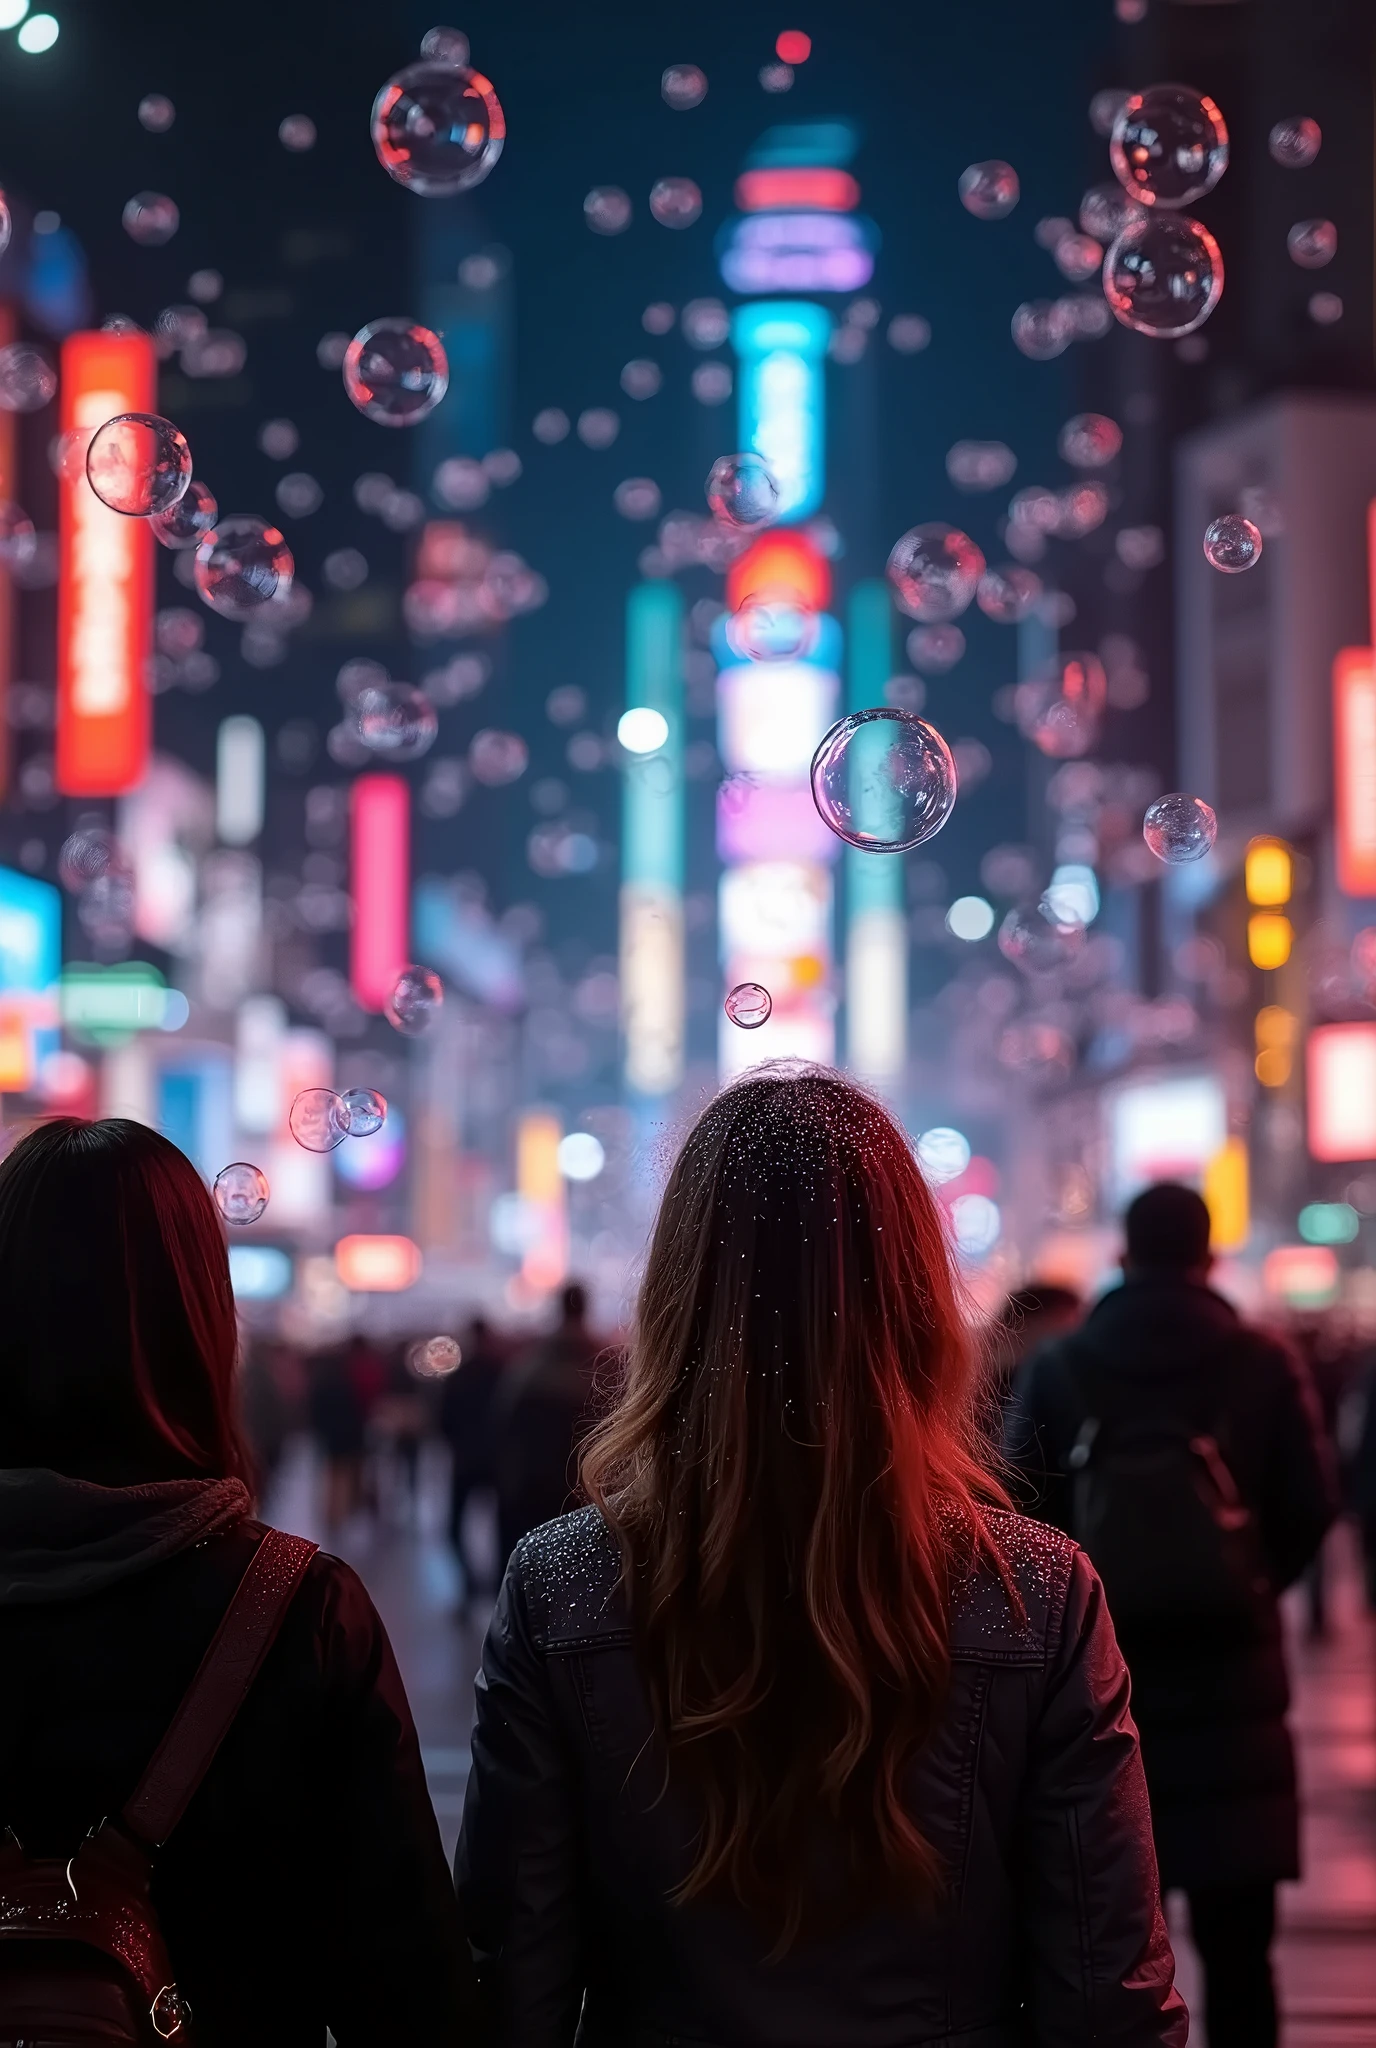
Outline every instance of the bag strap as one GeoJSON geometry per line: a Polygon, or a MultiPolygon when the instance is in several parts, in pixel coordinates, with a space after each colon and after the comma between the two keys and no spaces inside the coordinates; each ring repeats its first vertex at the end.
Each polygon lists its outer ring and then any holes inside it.
{"type": "Polygon", "coordinates": [[[121,1815],[123,1826],[146,1846],[159,1847],[167,1840],[194,1796],[230,1728],[278,1632],[287,1609],[318,1546],[304,1539],[271,1529],[263,1536],[175,1715],[121,1815]]]}

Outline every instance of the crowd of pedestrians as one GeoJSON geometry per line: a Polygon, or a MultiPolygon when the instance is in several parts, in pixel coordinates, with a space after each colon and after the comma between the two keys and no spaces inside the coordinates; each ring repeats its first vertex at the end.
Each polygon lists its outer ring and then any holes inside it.
{"type": "Polygon", "coordinates": [[[1358,1350],[1311,1323],[1286,1340],[1245,1323],[1210,1283],[1208,1211],[1186,1187],[1149,1188],[1126,1212],[1122,1281],[1091,1306],[1065,1287],[1029,1285],[972,1334],[937,1206],[888,1111],[834,1073],[764,1069],[721,1092],[690,1132],[667,1185],[626,1340],[600,1345],[574,1283],[540,1336],[466,1325],[459,1369],[433,1379],[363,1335],[309,1358],[271,1341],[240,1348],[219,1219],[189,1162],[141,1125],[50,1120],[0,1162],[0,1654],[15,1679],[0,1701],[0,2044],[318,2042],[369,2048],[410,2038],[522,2048],[910,2048],[911,2043],[1184,2045],[1162,1890],[1183,1890],[1203,1967],[1209,2048],[1272,2048],[1278,2031],[1270,1962],[1277,1884],[1299,1874],[1299,1820],[1278,1595],[1307,1574],[1312,1627],[1326,1626],[1321,1547],[1344,1493],[1371,1559],[1376,1550],[1376,1376],[1358,1350]],[[466,1613],[486,1620],[466,1806],[452,1881],[446,1871],[403,1685],[372,1601],[347,1565],[256,1520],[254,1502],[300,1431],[313,1438],[328,1529],[380,1510],[382,1467],[408,1503],[426,1438],[448,1445],[449,1520],[466,1613]],[[497,1571],[472,1535],[480,1496],[496,1528],[497,1571]]]}

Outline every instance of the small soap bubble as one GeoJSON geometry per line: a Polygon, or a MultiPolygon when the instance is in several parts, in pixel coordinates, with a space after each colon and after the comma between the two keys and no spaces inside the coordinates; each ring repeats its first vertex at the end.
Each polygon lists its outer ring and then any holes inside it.
{"type": "Polygon", "coordinates": [[[278,481],[274,493],[279,509],[287,516],[293,518],[309,517],[323,504],[324,494],[317,480],[306,472],[289,472],[278,481]]]}
{"type": "Polygon", "coordinates": [[[1110,137],[1119,114],[1130,95],[1124,88],[1103,88],[1094,94],[1090,102],[1089,113],[1090,122],[1096,134],[1106,139],[1110,137]]]}
{"type": "Polygon", "coordinates": [[[586,409],[578,415],[576,430],[579,438],[589,449],[602,450],[612,445],[620,431],[620,417],[610,408],[594,407],[586,409]]]}
{"type": "Polygon", "coordinates": [[[1206,529],[1203,542],[1203,551],[1210,565],[1226,574],[1236,574],[1253,568],[1259,560],[1263,551],[1263,538],[1259,528],[1242,514],[1226,514],[1213,519],[1206,529]]]}
{"type": "Polygon", "coordinates": [[[724,403],[732,395],[733,379],[730,365],[713,359],[695,366],[689,382],[694,398],[702,404],[715,405],[724,403]]]}
{"type": "Polygon", "coordinates": [[[174,123],[176,116],[176,109],[171,99],[161,93],[147,94],[139,103],[136,115],[142,127],[148,132],[158,134],[166,132],[174,123]]]}
{"type": "Polygon", "coordinates": [[[0,410],[28,413],[37,411],[50,402],[57,390],[57,375],[51,363],[41,350],[25,342],[12,342],[0,348],[0,410]]]}
{"type": "Polygon", "coordinates": [[[1145,213],[1128,225],[1110,247],[1104,260],[1103,293],[1119,322],[1146,335],[1171,339],[1190,334],[1210,316],[1223,289],[1223,261],[1216,241],[1204,226],[1183,214],[1145,213]]]}
{"type": "Polygon", "coordinates": [[[293,153],[303,153],[313,149],[317,139],[317,130],[314,121],[308,116],[301,113],[286,116],[279,125],[278,134],[283,147],[293,153]]]}
{"type": "Polygon", "coordinates": [[[1039,299],[1021,303],[1015,310],[1010,325],[1013,342],[1021,354],[1035,361],[1051,360],[1065,352],[1074,336],[1074,328],[1065,301],[1039,299]]]}
{"type": "Polygon", "coordinates": [[[723,525],[736,530],[756,530],[768,524],[777,516],[780,499],[779,485],[772,471],[762,457],[752,452],[720,457],[714,462],[706,484],[706,498],[712,513],[723,525]]]}
{"type": "Polygon", "coordinates": [[[180,215],[176,203],[167,195],[151,192],[142,192],[132,197],[123,208],[122,223],[130,238],[142,246],[160,246],[172,239],[179,227],[180,215]]]}
{"type": "Polygon", "coordinates": [[[380,1129],[385,1122],[387,1111],[386,1100],[378,1091],[362,1087],[346,1090],[340,1098],[348,1133],[352,1137],[368,1136],[380,1129]]]}
{"type": "Polygon", "coordinates": [[[986,571],[978,584],[977,599],[980,610],[996,624],[1014,624],[1029,616],[1041,598],[1043,589],[1040,578],[1028,568],[1009,563],[986,571]]]}
{"type": "Polygon", "coordinates": [[[387,1000],[384,1013],[396,1029],[409,1036],[419,1036],[430,1027],[443,1005],[443,988],[439,977],[433,970],[411,964],[402,970],[387,1000]]]}
{"type": "Polygon", "coordinates": [[[1143,823],[1143,837],[1150,851],[1165,864],[1180,865],[1199,860],[1209,852],[1217,838],[1217,820],[1214,810],[1203,800],[1187,793],[1177,792],[1162,796],[1147,808],[1143,823]]]}
{"type": "Polygon", "coordinates": [[[1113,461],[1121,450],[1123,437],[1121,428],[1108,416],[1095,413],[1080,413],[1066,421],[1058,435],[1058,449],[1063,459],[1072,467],[1083,469],[1100,468],[1113,461]]]}
{"type": "Polygon", "coordinates": [[[676,111],[690,110],[701,104],[707,93],[708,83],[706,75],[698,66],[691,64],[674,64],[664,70],[661,81],[661,94],[667,106],[676,111]]]}
{"type": "Polygon", "coordinates": [[[1316,324],[1324,326],[1332,325],[1343,318],[1344,303],[1340,295],[1329,291],[1321,291],[1312,294],[1307,303],[1307,309],[1310,317],[1316,324]]]}
{"type": "Polygon", "coordinates": [[[583,202],[583,211],[586,224],[593,232],[603,236],[613,236],[624,232],[631,223],[633,208],[628,194],[621,188],[613,186],[597,186],[588,192],[583,202]]]}
{"type": "Polygon", "coordinates": [[[953,620],[966,610],[973,599],[986,565],[981,551],[966,534],[938,521],[913,527],[895,543],[888,558],[887,574],[901,608],[911,617],[923,623],[937,623],[953,620]]]}
{"type": "Polygon", "coordinates": [[[466,33],[451,27],[440,25],[431,28],[423,37],[420,47],[422,56],[432,61],[457,67],[467,67],[470,56],[470,43],[466,33]]]}
{"type": "Polygon", "coordinates": [[[169,512],[184,495],[191,478],[192,458],[186,439],[173,423],[155,414],[127,413],[106,420],[94,433],[87,449],[86,472],[90,486],[102,503],[125,516],[145,518],[169,512]]]}
{"type": "Polygon", "coordinates": [[[790,599],[759,598],[748,602],[727,618],[726,638],[733,652],[745,660],[757,662],[787,661],[802,658],[815,646],[818,634],[818,622],[815,614],[790,599]]]}
{"type": "Polygon", "coordinates": [[[614,507],[621,516],[631,521],[643,521],[656,517],[661,509],[662,499],[659,487],[651,478],[635,477],[625,479],[617,486],[613,494],[614,507]]]}
{"type": "Polygon", "coordinates": [[[1050,973],[1070,965],[1083,949],[1086,935],[1083,923],[1070,917],[1045,895],[1038,904],[1014,907],[1005,917],[998,934],[999,950],[1007,960],[1028,976],[1050,973]]]}
{"type": "Polygon", "coordinates": [[[343,363],[343,381],[350,400],[362,414],[382,424],[395,427],[410,426],[429,414],[441,402],[448,387],[448,361],[443,346],[432,330],[402,317],[389,317],[368,323],[350,341],[343,363]]]}
{"type": "Polygon", "coordinates": [[[157,540],[168,549],[177,550],[198,546],[207,533],[214,528],[218,514],[218,506],[214,495],[205,484],[193,477],[178,501],[166,511],[149,517],[149,525],[157,540]]]}
{"type": "Polygon", "coordinates": [[[58,857],[58,875],[62,885],[74,894],[82,894],[88,887],[111,871],[124,865],[124,857],[112,833],[101,825],[85,825],[72,832],[62,844],[58,857]]]}
{"type": "Polygon", "coordinates": [[[358,693],[355,707],[359,740],[371,751],[399,760],[417,759],[430,749],[439,732],[437,712],[422,692],[409,684],[391,681],[366,685],[358,693]]]}
{"type": "Polygon", "coordinates": [[[279,417],[265,421],[258,431],[258,447],[273,461],[286,460],[297,451],[300,439],[299,431],[291,420],[279,417]]]}
{"type": "Polygon", "coordinates": [[[1114,241],[1132,221],[1140,217],[1144,210],[1142,206],[1128,196],[1121,186],[1115,182],[1096,185],[1086,191],[1081,201],[1079,212],[1080,226],[1087,235],[1104,244],[1114,241]]]}
{"type": "Polygon", "coordinates": [[[1053,258],[1059,271],[1071,283],[1083,283],[1096,275],[1102,264],[1104,250],[1101,243],[1087,234],[1070,232],[1061,237],[1053,247],[1053,258]]]}
{"type": "Polygon", "coordinates": [[[35,558],[38,548],[38,540],[33,523],[21,506],[11,501],[0,501],[0,566],[9,571],[25,569],[35,558]]]}
{"type": "Polygon", "coordinates": [[[506,133],[504,113],[493,87],[483,75],[460,64],[425,58],[398,71],[379,91],[372,108],[371,131],[375,151],[382,166],[396,182],[424,197],[447,196],[481,184],[500,157],[506,133]]]}
{"type": "Polygon", "coordinates": [[[1316,160],[1323,139],[1319,123],[1308,116],[1285,117],[1272,126],[1268,139],[1269,151],[1275,162],[1285,169],[1306,168],[1316,160]]]}
{"type": "Polygon", "coordinates": [[[946,673],[963,659],[966,648],[965,634],[954,624],[916,625],[908,635],[905,644],[908,657],[921,673],[930,675],[946,673]]]}
{"type": "Polygon", "coordinates": [[[1116,177],[1127,193],[1141,205],[1180,208],[1212,190],[1227,168],[1229,154],[1228,131],[1218,107],[1209,96],[1182,84],[1160,84],[1129,95],[1119,112],[1110,141],[1110,160],[1116,177]]]}
{"type": "Polygon", "coordinates": [[[697,298],[684,305],[680,320],[683,336],[691,347],[702,350],[710,350],[722,346],[729,336],[730,318],[727,308],[720,300],[713,298],[697,298]]]}
{"type": "Polygon", "coordinates": [[[629,397],[637,401],[643,401],[653,396],[660,390],[663,380],[662,372],[657,364],[650,359],[636,358],[630,360],[623,366],[620,376],[621,387],[629,397]]]}
{"type": "Polygon", "coordinates": [[[795,80],[795,71],[791,65],[779,61],[761,66],[758,74],[759,82],[763,90],[772,94],[781,94],[791,89],[795,80]]]}
{"type": "Polygon", "coordinates": [[[1338,241],[1337,228],[1331,220],[1321,219],[1301,220],[1292,225],[1287,234],[1287,246],[1291,259],[1297,266],[1311,270],[1324,267],[1332,261],[1337,252],[1338,241]]]}
{"type": "Polygon", "coordinates": [[[336,1149],[350,1133],[349,1120],[341,1096],[329,1088],[317,1087],[302,1091],[294,1098],[289,1115],[289,1128],[296,1143],[308,1152],[325,1153],[336,1149]]]}
{"type": "Polygon", "coordinates": [[[1017,173],[1009,163],[995,159],[971,164],[961,175],[957,185],[961,202],[972,215],[981,220],[991,220],[1005,217],[1018,204],[1020,189],[1017,173]]]}
{"type": "Polygon", "coordinates": [[[891,347],[900,354],[914,354],[922,352],[929,346],[931,339],[931,325],[924,316],[912,314],[894,316],[887,327],[887,338],[891,347]]]}
{"type": "Polygon", "coordinates": [[[201,304],[213,303],[222,295],[224,282],[222,274],[211,268],[204,268],[194,271],[188,281],[187,289],[190,298],[201,304]]]}
{"type": "Polygon", "coordinates": [[[270,1197],[269,1183],[261,1169],[249,1162],[236,1162],[227,1166],[218,1173],[213,1184],[213,1195],[219,1213],[227,1224],[238,1226],[248,1225],[258,1220],[266,1210],[270,1197]]]}
{"type": "Polygon", "coordinates": [[[1017,469],[1017,458],[1011,449],[1001,441],[962,440],[957,442],[948,450],[945,461],[948,478],[959,489],[969,492],[981,492],[1001,487],[1011,479],[1017,469]]]}
{"type": "Polygon", "coordinates": [[[494,729],[483,729],[474,735],[469,746],[468,765],[476,780],[490,787],[499,787],[515,781],[525,772],[529,757],[526,742],[517,734],[494,729]]]}
{"type": "Polygon", "coordinates": [[[409,1347],[406,1356],[407,1368],[416,1379],[429,1380],[447,1377],[460,1367],[462,1355],[458,1342],[450,1336],[441,1335],[417,1342],[409,1347]]]}
{"type": "Polygon", "coordinates": [[[685,177],[667,177],[657,181],[651,190],[649,204],[652,215],[659,224],[675,229],[684,229],[696,222],[702,211],[702,197],[699,188],[692,180],[685,177]]]}
{"type": "Polygon", "coordinates": [[[756,1029],[767,1022],[772,1012],[772,999],[768,990],[757,982],[743,982],[733,987],[726,996],[723,1005],[726,1016],[734,1024],[743,1029],[756,1029]]]}
{"type": "Polygon", "coordinates": [[[198,545],[194,559],[194,582],[199,595],[212,610],[227,618],[242,621],[253,618],[264,604],[285,599],[290,594],[295,567],[292,554],[279,530],[253,515],[232,515],[219,521],[198,545]]]}
{"type": "Polygon", "coordinates": [[[947,822],[957,797],[958,776],[952,753],[937,729],[913,714],[887,705],[852,713],[831,727],[814,753],[809,776],[815,805],[823,822],[846,843],[865,851],[892,852],[909,850],[933,837],[947,822]]]}

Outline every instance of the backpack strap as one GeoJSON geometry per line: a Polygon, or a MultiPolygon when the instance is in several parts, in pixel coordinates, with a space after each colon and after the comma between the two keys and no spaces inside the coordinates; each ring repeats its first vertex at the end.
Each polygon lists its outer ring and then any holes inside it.
{"type": "Polygon", "coordinates": [[[202,1781],[231,1726],[277,1634],[288,1607],[318,1546],[304,1539],[269,1528],[259,1544],[170,1725],[122,1813],[122,1825],[143,1844],[158,1848],[169,1838],[202,1781]]]}

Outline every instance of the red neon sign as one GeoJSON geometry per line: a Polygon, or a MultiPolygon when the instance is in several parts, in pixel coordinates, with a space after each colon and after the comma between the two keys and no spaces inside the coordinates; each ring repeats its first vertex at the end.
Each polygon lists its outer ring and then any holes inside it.
{"type": "MultiPolygon", "coordinates": [[[[75,477],[60,482],[56,772],[58,789],[72,796],[104,796],[125,793],[142,781],[148,759],[151,723],[148,684],[154,590],[154,539],[145,522],[113,512],[99,501],[79,467],[75,477]]],[[[149,336],[98,331],[73,334],[62,345],[60,431],[89,433],[117,413],[156,411],[156,353],[149,336]]]]}
{"type": "Polygon", "coordinates": [[[843,212],[853,211],[860,201],[860,186],[849,172],[836,168],[779,166],[748,170],[738,177],[735,188],[736,202],[742,212],[751,213],[777,209],[802,209],[843,212]]]}
{"type": "Polygon", "coordinates": [[[791,530],[778,530],[760,537],[729,569],[727,583],[727,603],[734,612],[753,598],[787,599],[812,612],[823,611],[831,595],[831,575],[826,559],[801,533],[791,530]]]}
{"type": "Polygon", "coordinates": [[[353,784],[351,795],[351,891],[353,910],[351,941],[351,981],[354,997],[365,1011],[382,1012],[408,957],[409,911],[410,795],[408,783],[399,776],[379,773],[360,776],[353,784]]]}
{"type": "Polygon", "coordinates": [[[1343,893],[1356,897],[1376,897],[1376,656],[1370,648],[1346,648],[1336,655],[1333,672],[1333,754],[1336,824],[1336,860],[1338,884],[1343,893]]]}

